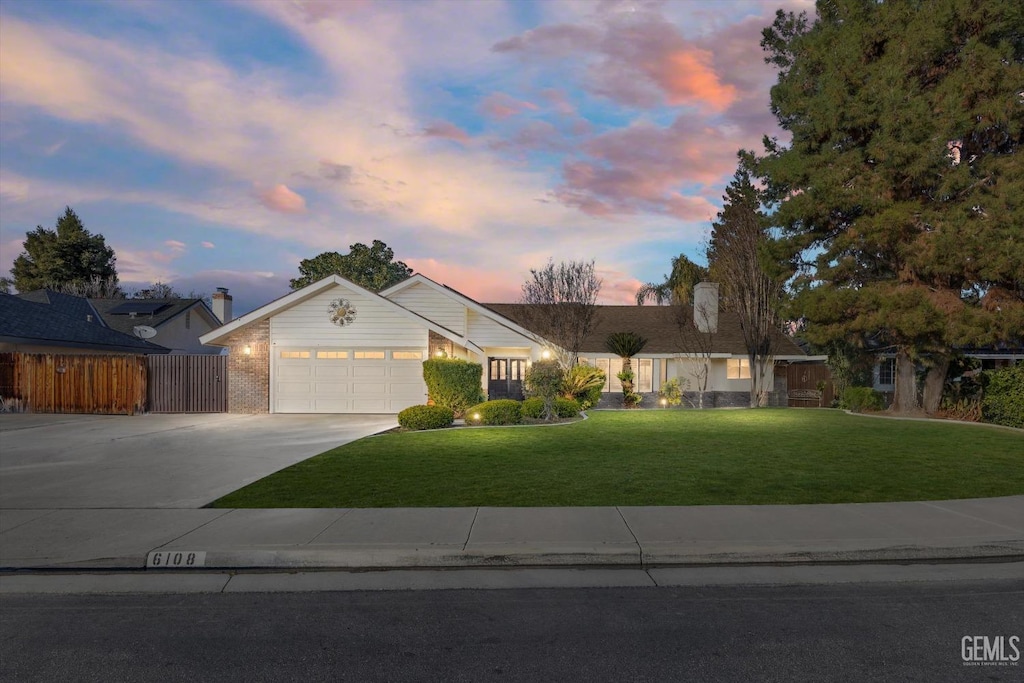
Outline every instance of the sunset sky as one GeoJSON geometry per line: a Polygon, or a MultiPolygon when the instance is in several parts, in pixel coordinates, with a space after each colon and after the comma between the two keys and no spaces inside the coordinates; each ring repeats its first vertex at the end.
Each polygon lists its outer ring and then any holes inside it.
{"type": "Polygon", "coordinates": [[[767,103],[775,72],[764,64],[759,35],[779,7],[813,10],[812,2],[694,1],[642,2],[478,0],[419,1],[325,0],[74,2],[70,0],[3,0],[0,17],[0,274],[8,270],[29,229],[52,226],[67,204],[116,251],[118,273],[129,286],[160,280],[186,291],[230,287],[240,314],[285,293],[302,258],[381,238],[412,268],[482,301],[514,301],[530,268],[565,259],[597,259],[604,303],[630,303],[642,281],[661,281],[679,252],[698,260],[740,148],[760,149],[763,135],[780,135],[767,103]]]}

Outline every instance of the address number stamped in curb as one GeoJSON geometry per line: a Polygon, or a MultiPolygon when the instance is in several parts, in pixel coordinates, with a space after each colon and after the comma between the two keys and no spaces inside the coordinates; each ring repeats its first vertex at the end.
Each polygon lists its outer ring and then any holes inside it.
{"type": "Polygon", "coordinates": [[[206,555],[206,551],[154,551],[149,553],[146,564],[146,568],[188,568],[201,567],[205,566],[206,555]]]}

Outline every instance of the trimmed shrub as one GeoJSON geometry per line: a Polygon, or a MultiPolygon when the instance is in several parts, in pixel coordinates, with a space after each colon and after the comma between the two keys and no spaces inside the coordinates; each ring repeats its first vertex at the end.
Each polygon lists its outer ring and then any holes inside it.
{"type": "MultiPolygon", "coordinates": [[[[555,397],[553,404],[553,414],[559,418],[569,418],[576,417],[579,413],[581,409],[580,404],[573,399],[569,399],[562,397],[555,397]]],[[[539,419],[544,418],[544,401],[539,397],[532,397],[523,401],[521,405],[522,418],[539,419]]]]}
{"type": "Polygon", "coordinates": [[[451,409],[440,406],[417,405],[408,408],[398,413],[398,422],[401,427],[411,430],[425,430],[441,428],[451,426],[454,420],[454,414],[451,409]]]}
{"type": "Polygon", "coordinates": [[[1012,427],[1024,428],[1024,365],[1017,365],[986,373],[989,379],[982,405],[984,421],[1012,427]]]}
{"type": "Polygon", "coordinates": [[[541,419],[544,414],[544,400],[539,397],[532,397],[524,400],[521,404],[521,413],[523,418],[536,419],[541,419]]]}
{"type": "Polygon", "coordinates": [[[449,408],[458,416],[462,416],[467,408],[481,402],[484,398],[481,388],[481,382],[483,370],[482,365],[459,359],[443,358],[436,358],[423,361],[423,377],[428,389],[428,395],[435,405],[449,408]]]}
{"type": "Polygon", "coordinates": [[[535,361],[525,374],[524,384],[530,397],[538,397],[544,400],[544,412],[542,418],[551,420],[555,415],[553,404],[562,386],[563,380],[565,374],[558,362],[553,360],[535,361]]]}
{"type": "Polygon", "coordinates": [[[884,409],[884,402],[883,395],[879,392],[870,387],[847,387],[843,393],[843,402],[846,408],[854,412],[863,412],[867,410],[871,410],[878,411],[884,409]]]}
{"type": "Polygon", "coordinates": [[[567,399],[563,397],[556,397],[554,404],[554,408],[556,415],[560,418],[569,418],[576,417],[580,412],[581,408],[579,402],[573,399],[567,399]]]}
{"type": "Polygon", "coordinates": [[[467,424],[498,425],[505,425],[520,424],[522,420],[521,403],[511,399],[497,399],[478,404],[469,408],[465,412],[467,424]]]}
{"type": "Polygon", "coordinates": [[[567,371],[562,383],[561,394],[564,398],[573,399],[580,403],[581,410],[586,410],[595,405],[600,401],[606,378],[604,371],[592,366],[582,364],[574,366],[567,371]]]}

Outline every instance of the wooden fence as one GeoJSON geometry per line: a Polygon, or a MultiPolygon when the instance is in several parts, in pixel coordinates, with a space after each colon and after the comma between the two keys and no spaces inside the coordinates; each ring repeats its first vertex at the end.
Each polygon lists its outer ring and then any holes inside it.
{"type": "Polygon", "coordinates": [[[227,356],[219,355],[152,355],[147,357],[149,380],[149,412],[170,413],[227,412],[227,356]]]}
{"type": "Polygon", "coordinates": [[[791,363],[787,369],[788,406],[793,407],[830,407],[834,397],[834,390],[830,371],[827,365],[820,363],[791,363]]]}
{"type": "Polygon", "coordinates": [[[40,413],[91,413],[132,415],[145,410],[147,386],[147,374],[145,357],[136,355],[95,355],[0,353],[0,392],[5,400],[17,398],[23,410],[40,413]]]}

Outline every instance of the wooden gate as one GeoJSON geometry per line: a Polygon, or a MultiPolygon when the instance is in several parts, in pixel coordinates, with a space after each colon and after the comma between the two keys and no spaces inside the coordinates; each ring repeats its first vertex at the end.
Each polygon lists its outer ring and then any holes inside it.
{"type": "Polygon", "coordinates": [[[834,391],[830,371],[827,365],[820,363],[791,363],[787,369],[788,407],[831,407],[834,397],[834,391]]]}
{"type": "Polygon", "coordinates": [[[153,355],[148,357],[149,385],[149,411],[161,413],[182,413],[227,412],[227,355],[153,355]]]}
{"type": "Polygon", "coordinates": [[[40,413],[66,413],[135,414],[145,410],[147,377],[145,356],[136,355],[32,354],[15,353],[0,353],[0,390],[5,400],[16,399],[19,409],[40,413]]]}

